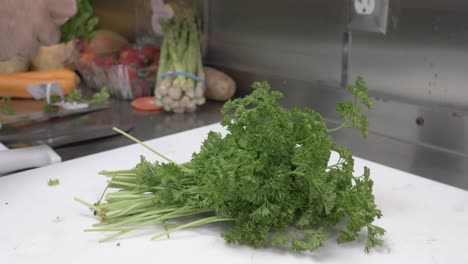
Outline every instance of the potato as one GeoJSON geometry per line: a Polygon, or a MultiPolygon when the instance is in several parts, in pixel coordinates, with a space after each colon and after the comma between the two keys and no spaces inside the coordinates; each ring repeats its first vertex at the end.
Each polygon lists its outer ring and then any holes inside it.
{"type": "Polygon", "coordinates": [[[208,67],[204,67],[206,85],[205,98],[218,101],[226,101],[232,97],[235,93],[236,89],[236,85],[234,80],[224,73],[218,70],[208,67]]]}
{"type": "Polygon", "coordinates": [[[74,70],[74,58],[76,50],[75,49],[75,41],[69,41],[71,42],[58,44],[50,46],[46,46],[40,47],[36,55],[32,60],[32,69],[36,71],[40,71],[52,69],[60,69],[64,68],[74,70]]]}
{"type": "Polygon", "coordinates": [[[7,73],[25,72],[28,71],[29,67],[29,60],[25,58],[17,56],[16,56],[4,61],[0,61],[0,74],[7,73]]]}

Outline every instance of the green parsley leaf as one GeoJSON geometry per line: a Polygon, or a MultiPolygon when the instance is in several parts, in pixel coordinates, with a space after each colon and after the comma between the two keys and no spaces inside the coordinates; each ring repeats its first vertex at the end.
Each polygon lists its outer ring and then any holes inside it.
{"type": "Polygon", "coordinates": [[[65,100],[66,102],[75,103],[82,103],[86,100],[83,99],[83,96],[81,90],[77,89],[75,89],[67,95],[65,96],[65,100]]]}
{"type": "Polygon", "coordinates": [[[49,179],[48,184],[48,186],[56,186],[60,184],[60,181],[57,179],[49,179]]]}
{"type": "Polygon", "coordinates": [[[100,104],[104,104],[108,102],[110,97],[110,95],[107,88],[105,87],[104,87],[98,92],[93,94],[92,98],[88,101],[87,102],[88,104],[93,105],[100,104]]]}
{"type": "Polygon", "coordinates": [[[6,115],[15,115],[16,113],[14,110],[12,106],[11,98],[9,97],[4,97],[0,98],[0,110],[6,115]]]}
{"type": "Polygon", "coordinates": [[[51,96],[50,99],[50,103],[45,102],[43,106],[43,109],[44,113],[49,114],[56,112],[59,110],[59,106],[56,105],[56,103],[60,101],[60,97],[58,96],[51,96]]]}
{"type": "Polygon", "coordinates": [[[93,38],[95,34],[94,30],[100,20],[94,15],[94,11],[92,6],[89,0],[77,0],[77,14],[71,18],[65,23],[61,27],[61,42],[64,43],[72,40],[78,38],[80,38],[88,40],[93,38]]]}
{"type": "Polygon", "coordinates": [[[347,102],[338,104],[337,109],[336,109],[340,117],[344,122],[341,126],[334,129],[329,130],[329,132],[334,132],[340,130],[344,128],[351,127],[356,128],[361,131],[364,138],[367,138],[368,134],[368,126],[369,126],[367,117],[361,113],[359,106],[360,103],[366,107],[366,108],[371,109],[372,103],[368,95],[368,87],[366,83],[362,77],[358,77],[354,84],[348,86],[348,91],[352,94],[354,98],[354,102],[347,102]]]}

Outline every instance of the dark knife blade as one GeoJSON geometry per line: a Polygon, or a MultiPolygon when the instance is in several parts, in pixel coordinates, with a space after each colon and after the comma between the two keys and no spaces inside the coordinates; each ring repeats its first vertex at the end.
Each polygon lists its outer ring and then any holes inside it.
{"type": "Polygon", "coordinates": [[[46,113],[40,112],[28,114],[22,114],[10,116],[2,116],[0,122],[0,129],[16,128],[44,122],[55,119],[62,119],[68,117],[90,113],[107,109],[110,107],[107,103],[106,105],[96,105],[90,106],[86,108],[73,110],[67,110],[63,109],[55,113],[46,113]]]}
{"type": "MultiPolygon", "coordinates": [[[[101,125],[95,127],[89,126],[72,130],[65,131],[59,135],[56,134],[51,137],[46,137],[42,132],[27,138],[22,135],[18,136],[11,135],[7,136],[0,136],[0,141],[9,148],[19,148],[32,146],[45,144],[53,148],[61,147],[69,145],[108,137],[118,135],[119,133],[113,130],[114,125],[101,125]]],[[[124,124],[120,123],[118,128],[126,132],[131,131],[134,127],[132,123],[124,124]]]]}

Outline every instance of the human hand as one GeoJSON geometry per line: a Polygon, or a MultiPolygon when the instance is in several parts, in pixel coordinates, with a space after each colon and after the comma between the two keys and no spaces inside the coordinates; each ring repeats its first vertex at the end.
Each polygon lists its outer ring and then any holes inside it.
{"type": "Polygon", "coordinates": [[[54,44],[58,42],[60,38],[60,26],[77,12],[76,0],[37,0],[33,1],[27,0],[0,0],[1,5],[0,12],[0,60],[4,60],[17,55],[28,57],[32,57],[40,46],[46,46],[54,44]]]}

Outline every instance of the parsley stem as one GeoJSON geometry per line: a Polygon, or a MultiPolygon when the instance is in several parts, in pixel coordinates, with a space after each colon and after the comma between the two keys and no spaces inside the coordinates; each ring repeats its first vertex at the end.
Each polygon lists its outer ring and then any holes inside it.
{"type": "Polygon", "coordinates": [[[112,188],[121,187],[123,186],[128,187],[137,188],[154,189],[160,189],[160,188],[156,186],[157,187],[149,187],[145,185],[138,184],[126,182],[121,181],[109,180],[108,182],[112,188]]]}
{"type": "MultiPolygon", "coordinates": [[[[112,235],[108,236],[105,238],[100,240],[99,242],[105,242],[113,239],[117,237],[132,231],[148,225],[151,224],[153,224],[161,222],[160,220],[150,220],[131,227],[131,228],[124,229],[112,235]]],[[[91,230],[85,230],[85,232],[89,232],[91,230]]],[[[105,230],[104,228],[103,230],[105,230]]]]}
{"type": "MultiPolygon", "coordinates": [[[[113,201],[118,200],[138,199],[139,198],[143,195],[139,194],[125,194],[111,193],[106,196],[106,199],[109,200],[109,199],[113,201]]],[[[151,199],[153,198],[152,196],[151,199]]]]}
{"type": "Polygon", "coordinates": [[[74,200],[86,206],[91,209],[96,210],[100,209],[99,208],[79,198],[74,198],[74,200]]]}
{"type": "Polygon", "coordinates": [[[158,156],[173,164],[178,164],[162,154],[153,149],[141,141],[125,132],[115,127],[114,126],[113,130],[119,133],[137,143],[149,150],[158,156]]]}
{"type": "Polygon", "coordinates": [[[117,176],[135,176],[135,172],[132,170],[123,170],[119,171],[102,171],[98,174],[110,177],[117,176]]]}
{"type": "Polygon", "coordinates": [[[136,215],[123,219],[115,220],[112,222],[101,223],[95,224],[92,226],[98,227],[105,226],[106,228],[117,227],[148,220],[150,219],[159,218],[161,215],[175,211],[178,208],[168,208],[164,209],[149,209],[146,211],[136,215]]]}
{"type": "Polygon", "coordinates": [[[331,129],[327,130],[328,133],[332,133],[338,131],[347,127],[348,127],[348,121],[345,122],[341,125],[338,127],[331,129]]]}
{"type": "MultiPolygon", "coordinates": [[[[202,213],[211,212],[211,210],[205,209],[187,208],[183,207],[167,214],[163,215],[151,220],[141,222],[141,219],[134,222],[140,224],[130,226],[130,227],[119,229],[117,230],[122,230],[101,240],[99,242],[105,242],[132,231],[151,224],[157,224],[164,225],[164,221],[167,220],[179,218],[181,217],[194,215],[202,213]]],[[[116,231],[113,228],[109,229],[103,228],[99,228],[98,231],[116,231]]],[[[89,229],[84,232],[90,232],[94,229],[89,229]]],[[[177,229],[182,229],[180,225],[177,229]]],[[[166,232],[163,234],[167,236],[166,232]]],[[[226,221],[228,220],[223,220],[226,221]]],[[[197,222],[199,221],[194,221],[197,222]]],[[[212,221],[215,222],[217,221],[212,221]]],[[[184,226],[186,225],[181,225],[184,226]]]]}
{"type": "Polygon", "coordinates": [[[172,229],[168,230],[165,232],[157,235],[151,238],[153,240],[157,239],[161,237],[169,235],[169,234],[178,230],[187,228],[194,227],[211,223],[227,221],[233,221],[236,219],[228,218],[221,218],[214,216],[215,217],[210,217],[184,224],[172,229]]]}
{"type": "Polygon", "coordinates": [[[130,205],[132,206],[128,206],[128,208],[119,210],[117,211],[113,211],[113,214],[111,214],[112,212],[106,215],[109,217],[117,217],[125,215],[129,215],[135,213],[136,210],[139,210],[144,209],[145,211],[148,209],[145,209],[149,207],[153,204],[150,200],[150,202],[146,201],[142,201],[137,203],[130,205]]]}

